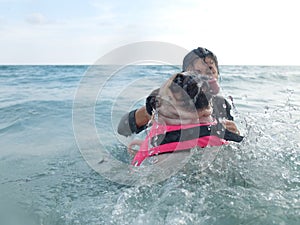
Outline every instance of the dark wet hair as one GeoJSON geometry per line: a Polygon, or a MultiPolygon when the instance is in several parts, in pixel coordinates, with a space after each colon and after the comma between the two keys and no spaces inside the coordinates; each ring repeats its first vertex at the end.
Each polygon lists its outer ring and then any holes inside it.
{"type": "Polygon", "coordinates": [[[216,56],[214,53],[207,49],[205,48],[199,47],[196,49],[194,49],[185,56],[183,60],[182,71],[186,71],[189,66],[193,64],[195,60],[199,58],[204,59],[207,57],[211,57],[214,62],[215,62],[217,69],[218,75],[219,73],[218,61],[216,56]]]}

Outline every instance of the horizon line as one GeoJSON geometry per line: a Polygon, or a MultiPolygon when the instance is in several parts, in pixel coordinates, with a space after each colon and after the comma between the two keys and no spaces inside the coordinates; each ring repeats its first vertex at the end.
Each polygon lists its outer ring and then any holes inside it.
{"type": "MultiPolygon", "coordinates": [[[[114,65],[118,65],[116,64],[84,64],[86,63],[80,64],[76,63],[72,64],[69,63],[61,64],[60,63],[56,64],[51,63],[47,64],[39,64],[41,63],[35,64],[18,64],[20,63],[12,64],[1,64],[0,62],[0,66],[89,66],[98,65],[105,66],[114,65]]],[[[219,64],[219,66],[300,66],[300,64],[298,65],[293,65],[283,64],[279,65],[269,64],[219,64]]],[[[158,64],[150,64],[146,63],[148,64],[130,64],[128,65],[140,66],[151,65],[160,66],[164,66],[166,65],[158,64]]],[[[182,66],[180,65],[171,65],[165,64],[168,66],[182,66]]]]}

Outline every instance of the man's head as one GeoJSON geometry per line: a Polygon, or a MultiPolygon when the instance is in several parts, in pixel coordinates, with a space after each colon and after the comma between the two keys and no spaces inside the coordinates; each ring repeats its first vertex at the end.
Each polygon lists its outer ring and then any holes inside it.
{"type": "Polygon", "coordinates": [[[185,71],[195,71],[201,74],[209,75],[212,76],[217,79],[219,74],[218,61],[216,56],[212,52],[205,48],[198,47],[198,48],[193,50],[186,55],[183,60],[182,70],[185,71]]]}

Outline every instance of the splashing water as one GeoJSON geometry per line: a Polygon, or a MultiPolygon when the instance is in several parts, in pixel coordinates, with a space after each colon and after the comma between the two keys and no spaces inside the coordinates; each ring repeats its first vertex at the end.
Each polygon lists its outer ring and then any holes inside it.
{"type": "MultiPolygon", "coordinates": [[[[199,169],[199,162],[202,158],[204,149],[194,149],[191,159],[178,173],[159,183],[135,187],[127,186],[114,183],[94,172],[84,161],[77,148],[71,125],[72,99],[79,81],[86,68],[73,66],[67,67],[0,67],[1,96],[0,121],[0,224],[64,225],[83,224],[95,225],[102,224],[201,224],[205,225],[240,224],[254,225],[259,224],[277,224],[298,225],[300,221],[300,104],[300,67],[276,67],[224,66],[220,67],[222,78],[221,85],[225,96],[233,96],[235,106],[239,113],[235,121],[245,138],[241,144],[232,143],[219,151],[216,158],[204,171],[199,169]]],[[[168,77],[172,69],[155,66],[146,66],[142,68],[133,68],[125,75],[113,82],[120,87],[129,83],[129,74],[142,74],[149,75],[165,73],[168,77]]],[[[107,130],[99,135],[116,144],[109,147],[112,155],[130,163],[125,145],[121,144],[107,130]]],[[[110,119],[109,106],[113,99],[106,93],[105,103],[96,107],[96,125],[103,123],[108,127],[110,119]]]]}

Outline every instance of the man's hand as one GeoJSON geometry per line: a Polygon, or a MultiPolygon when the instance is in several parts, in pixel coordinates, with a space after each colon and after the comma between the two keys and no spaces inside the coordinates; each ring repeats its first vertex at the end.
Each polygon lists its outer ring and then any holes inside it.
{"type": "Polygon", "coordinates": [[[240,135],[240,133],[238,129],[237,128],[237,127],[233,121],[229,120],[225,120],[227,119],[223,120],[223,122],[222,122],[225,128],[230,131],[230,132],[235,133],[239,135],[240,135]]]}

